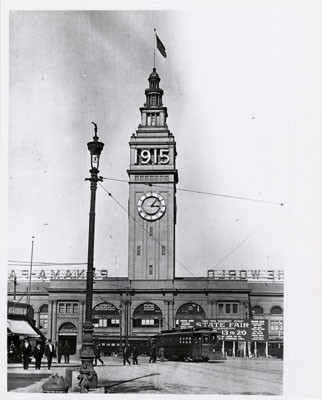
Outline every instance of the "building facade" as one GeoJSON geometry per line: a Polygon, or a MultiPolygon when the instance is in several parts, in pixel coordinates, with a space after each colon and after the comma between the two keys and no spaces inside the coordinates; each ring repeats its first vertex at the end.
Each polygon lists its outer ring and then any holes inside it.
{"type": "MultiPolygon", "coordinates": [[[[96,271],[93,293],[93,315],[95,340],[101,343],[103,351],[107,354],[118,353],[122,342],[137,342],[143,350],[149,343],[150,338],[162,330],[181,328],[190,321],[206,321],[214,327],[217,323],[223,352],[232,355],[252,353],[259,355],[282,355],[283,345],[283,271],[224,271],[210,270],[207,277],[179,278],[175,276],[176,186],[178,182],[178,173],[176,167],[176,142],[167,125],[167,109],[163,104],[163,91],[160,87],[160,77],[154,68],[148,79],[149,87],[145,90],[146,102],[140,109],[141,121],[136,132],[130,137],[129,198],[129,211],[128,277],[120,278],[109,277],[106,270],[96,271]],[[256,337],[254,327],[262,323],[264,334],[256,337]],[[247,329],[233,331],[233,326],[247,326],[247,329]]],[[[82,326],[85,314],[85,271],[41,271],[33,275],[31,288],[30,301],[33,307],[36,325],[52,342],[68,341],[76,354],[80,348],[82,339],[82,326]]],[[[28,290],[28,270],[19,277],[11,270],[8,281],[8,300],[13,301],[28,290]],[[14,277],[19,281],[18,293],[14,277]]]]}

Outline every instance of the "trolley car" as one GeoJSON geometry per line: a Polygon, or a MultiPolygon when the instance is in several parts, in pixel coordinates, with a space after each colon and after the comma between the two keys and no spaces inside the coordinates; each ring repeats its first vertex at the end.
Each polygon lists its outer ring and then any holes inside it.
{"type": "Polygon", "coordinates": [[[218,344],[217,333],[210,329],[203,328],[198,330],[182,330],[164,331],[154,337],[156,342],[157,348],[163,347],[165,350],[165,358],[169,360],[192,361],[205,361],[223,359],[222,352],[218,344]]]}

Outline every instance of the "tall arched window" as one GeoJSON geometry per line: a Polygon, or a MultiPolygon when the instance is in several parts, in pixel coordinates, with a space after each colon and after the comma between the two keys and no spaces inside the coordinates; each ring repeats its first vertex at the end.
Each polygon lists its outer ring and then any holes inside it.
{"type": "Polygon", "coordinates": [[[281,307],[279,306],[274,306],[273,308],[272,306],[271,313],[271,314],[275,314],[273,315],[279,314],[283,314],[283,311],[281,307]]]}
{"type": "Polygon", "coordinates": [[[206,314],[203,308],[199,305],[195,303],[186,303],[179,308],[176,314],[176,324],[177,328],[180,325],[179,322],[180,319],[202,319],[206,318],[206,314]]]}
{"type": "Polygon", "coordinates": [[[162,326],[162,313],[159,307],[152,303],[145,303],[138,306],[135,310],[133,314],[133,328],[140,327],[144,328],[147,327],[157,327],[162,326]]]}
{"type": "Polygon", "coordinates": [[[95,320],[94,325],[94,327],[119,327],[120,322],[120,318],[118,309],[112,304],[110,303],[105,302],[97,305],[93,308],[93,319],[95,320]]]}
{"type": "Polygon", "coordinates": [[[261,306],[255,305],[257,306],[252,307],[252,314],[255,315],[263,315],[263,308],[261,306]]]}
{"type": "Polygon", "coordinates": [[[48,305],[43,305],[40,307],[39,314],[39,329],[47,329],[48,315],[48,305]]]}

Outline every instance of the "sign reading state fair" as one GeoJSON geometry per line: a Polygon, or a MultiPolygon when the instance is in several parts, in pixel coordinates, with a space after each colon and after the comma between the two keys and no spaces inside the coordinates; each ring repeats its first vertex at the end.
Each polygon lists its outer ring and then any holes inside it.
{"type": "MultiPolygon", "coordinates": [[[[85,280],[87,271],[85,270],[62,270],[33,270],[31,276],[31,280],[41,281],[58,280],[85,280]]],[[[29,270],[12,270],[8,272],[8,279],[11,280],[16,278],[18,280],[29,280],[29,270]]],[[[95,270],[94,275],[94,279],[97,280],[108,279],[108,270],[102,269],[104,270],[95,270]]]]}
{"type": "Polygon", "coordinates": [[[268,321],[263,319],[259,320],[237,319],[190,319],[188,320],[179,320],[179,325],[181,329],[202,328],[210,328],[219,334],[219,340],[251,341],[268,341],[268,321]]]}

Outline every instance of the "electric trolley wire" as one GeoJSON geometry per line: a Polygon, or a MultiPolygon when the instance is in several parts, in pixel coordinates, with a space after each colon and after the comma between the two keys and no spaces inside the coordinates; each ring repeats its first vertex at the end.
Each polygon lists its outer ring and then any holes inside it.
{"type": "MultiPolygon", "coordinates": [[[[36,266],[70,266],[87,265],[87,263],[68,263],[48,262],[33,262],[33,265],[36,266]]],[[[30,265],[30,261],[12,260],[8,260],[8,265],[14,266],[12,265],[21,266],[26,266],[30,265]]]]}
{"type": "MultiPolygon", "coordinates": [[[[283,206],[285,205],[284,203],[268,201],[266,200],[255,199],[246,197],[236,196],[224,194],[200,191],[190,189],[180,188],[176,188],[177,191],[181,191],[199,194],[214,196],[219,197],[229,198],[243,200],[261,203],[265,203],[267,204],[283,206]]],[[[127,182],[129,181],[120,179],[105,177],[101,177],[102,179],[107,180],[122,182],[129,183],[127,182]]],[[[164,188],[164,186],[155,184],[153,183],[154,188],[155,187],[159,187],[164,188]]],[[[139,182],[147,185],[151,186],[151,183],[143,182],[139,182]]]]}
{"type": "MultiPolygon", "coordinates": [[[[133,215],[131,215],[121,203],[99,182],[99,184],[102,188],[108,195],[108,196],[112,198],[127,215],[139,226],[148,234],[150,234],[148,230],[144,228],[144,226],[135,219],[133,215]]],[[[256,233],[263,224],[262,224],[258,227],[250,234],[240,243],[226,256],[222,259],[216,264],[216,267],[220,264],[246,242],[250,237],[256,233]]],[[[181,262],[176,258],[174,258],[176,263],[178,264],[185,269],[188,273],[192,275],[192,277],[197,278],[189,269],[188,267],[187,267],[181,262]]],[[[156,238],[152,236],[152,238],[159,246],[163,246],[162,245],[156,238]]],[[[173,254],[170,253],[168,249],[166,249],[166,251],[172,258],[173,254]]],[[[196,282],[202,284],[202,282],[196,282]]],[[[195,283],[192,285],[195,286],[195,283]]]]}
{"type": "Polygon", "coordinates": [[[261,224],[241,242],[229,253],[217,263],[214,267],[215,269],[218,266],[231,255],[239,248],[254,234],[264,225],[262,224],[261,224]]]}
{"type": "MultiPolygon", "coordinates": [[[[103,185],[99,182],[99,184],[102,188],[121,208],[136,224],[142,228],[142,230],[148,234],[149,234],[149,231],[130,214],[127,210],[103,185]]],[[[183,264],[178,260],[175,257],[175,261],[180,265],[188,272],[194,277],[195,277],[193,273],[183,264]]],[[[150,237],[160,246],[162,246],[161,242],[157,240],[154,236],[150,237]]],[[[172,255],[168,250],[166,250],[169,256],[173,257],[173,253],[172,255]]]]}

